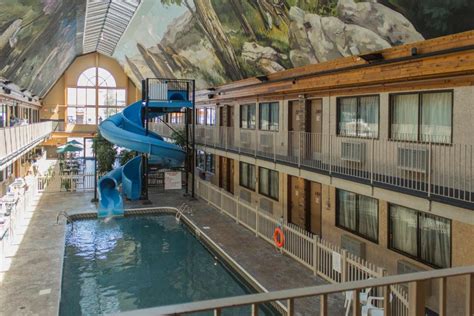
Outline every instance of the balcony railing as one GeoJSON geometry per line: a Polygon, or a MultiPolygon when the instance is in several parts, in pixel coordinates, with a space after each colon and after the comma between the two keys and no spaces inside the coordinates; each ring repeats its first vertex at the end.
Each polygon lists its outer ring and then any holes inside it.
{"type": "Polygon", "coordinates": [[[52,133],[56,123],[51,121],[36,123],[32,124],[12,127],[0,128],[0,165],[1,165],[28,150],[33,146],[47,137],[52,133]]]}
{"type": "MultiPolygon", "coordinates": [[[[399,191],[446,202],[465,207],[474,208],[474,145],[462,144],[443,144],[432,142],[417,142],[347,137],[332,135],[302,132],[273,132],[256,130],[236,129],[232,127],[218,127],[196,126],[196,143],[208,147],[234,152],[310,170],[337,177],[353,179],[365,184],[394,189],[399,191]]],[[[165,135],[170,129],[162,124],[152,125],[165,135]]]]}
{"type": "Polygon", "coordinates": [[[473,289],[474,275],[474,266],[470,266],[392,276],[345,283],[324,285],[294,289],[290,289],[270,292],[181,304],[152,308],[122,313],[118,315],[181,315],[207,311],[214,312],[214,315],[221,315],[223,312],[239,306],[251,306],[251,315],[258,315],[258,306],[279,301],[286,303],[286,315],[295,315],[295,300],[307,297],[319,297],[319,315],[329,315],[330,311],[328,307],[328,297],[337,293],[343,294],[351,299],[351,305],[357,307],[352,309],[352,315],[391,315],[390,288],[394,285],[409,283],[409,292],[410,300],[407,316],[425,315],[425,291],[429,280],[435,280],[443,285],[444,290],[439,292],[439,298],[440,306],[439,315],[447,315],[446,300],[446,285],[447,279],[463,276],[467,282],[464,300],[465,304],[465,315],[472,315],[474,307],[474,293],[473,289]],[[369,297],[367,304],[362,305],[361,294],[369,288],[381,288],[383,294],[379,297],[369,297]],[[383,307],[375,307],[370,304],[376,301],[382,302],[383,307]]]}

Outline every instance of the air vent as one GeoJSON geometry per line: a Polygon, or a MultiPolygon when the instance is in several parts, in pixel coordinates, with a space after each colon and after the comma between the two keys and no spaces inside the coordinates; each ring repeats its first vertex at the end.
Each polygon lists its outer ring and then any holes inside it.
{"type": "Polygon", "coordinates": [[[365,259],[366,255],[366,247],[365,243],[351,236],[347,235],[342,235],[341,238],[341,247],[346,250],[350,253],[360,258],[365,259]]]}
{"type": "Polygon", "coordinates": [[[240,141],[242,145],[244,145],[249,146],[251,143],[251,135],[248,133],[241,133],[240,136],[240,141]]]}
{"type": "Polygon", "coordinates": [[[265,198],[260,198],[259,208],[262,210],[267,211],[265,212],[273,213],[273,202],[265,198]]]}
{"type": "Polygon", "coordinates": [[[361,142],[359,142],[341,141],[341,159],[345,161],[355,162],[359,163],[363,163],[365,161],[366,151],[366,144],[361,142]]]}
{"type": "Polygon", "coordinates": [[[415,148],[397,147],[397,167],[404,170],[425,173],[427,172],[428,158],[428,150],[423,148],[415,148]]]}
{"type": "Polygon", "coordinates": [[[261,134],[260,137],[259,147],[266,148],[271,148],[273,145],[273,134],[261,134]]]}
{"type": "Polygon", "coordinates": [[[240,199],[246,202],[251,203],[251,193],[249,191],[242,189],[240,191],[240,199]]]}

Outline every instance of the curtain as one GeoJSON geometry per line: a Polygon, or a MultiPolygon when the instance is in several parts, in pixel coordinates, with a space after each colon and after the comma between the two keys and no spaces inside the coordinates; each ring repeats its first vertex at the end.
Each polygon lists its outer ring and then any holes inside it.
{"type": "Polygon", "coordinates": [[[450,255],[451,251],[450,247],[451,229],[450,220],[430,215],[423,212],[420,216],[420,238],[421,258],[425,261],[444,268],[450,267],[450,255]]]}
{"type": "Polygon", "coordinates": [[[357,98],[340,98],[339,101],[339,111],[338,126],[339,134],[343,136],[357,136],[357,98]]]}
{"type": "Polygon", "coordinates": [[[337,221],[338,225],[353,231],[356,231],[356,194],[342,190],[337,190],[338,198],[337,221]]]}
{"type": "Polygon", "coordinates": [[[268,130],[269,128],[269,124],[270,108],[268,103],[263,103],[261,104],[260,105],[260,129],[264,130],[268,130]]]}
{"type": "Polygon", "coordinates": [[[276,199],[280,198],[279,197],[279,173],[275,171],[270,171],[270,196],[276,199]]]}
{"type": "Polygon", "coordinates": [[[358,201],[359,223],[358,228],[358,232],[362,235],[367,237],[372,240],[378,240],[378,200],[368,197],[359,195],[358,201]]]}
{"type": "Polygon", "coordinates": [[[443,92],[441,93],[424,93],[422,96],[422,110],[421,133],[421,140],[442,143],[451,143],[452,115],[452,92],[443,92]]]}
{"type": "Polygon", "coordinates": [[[269,182],[268,184],[269,178],[269,170],[264,168],[259,167],[259,193],[266,195],[269,195],[269,182]]]}
{"type": "Polygon", "coordinates": [[[245,163],[240,163],[240,181],[242,186],[247,187],[249,186],[248,171],[249,165],[245,163]]]}
{"type": "Polygon", "coordinates": [[[248,119],[248,106],[244,105],[241,106],[240,116],[241,128],[249,128],[248,119]]]}
{"type": "Polygon", "coordinates": [[[369,96],[367,97],[360,97],[360,107],[359,111],[360,115],[359,119],[358,136],[365,137],[378,138],[379,116],[379,96],[369,96]]]}
{"type": "Polygon", "coordinates": [[[406,94],[402,95],[397,95],[393,96],[391,131],[391,139],[402,140],[416,141],[418,138],[418,94],[406,94]]]}
{"type": "Polygon", "coordinates": [[[392,205],[390,207],[390,227],[391,235],[390,246],[395,249],[399,250],[413,256],[417,256],[417,211],[400,206],[392,205]]]}
{"type": "Polygon", "coordinates": [[[256,182],[256,170],[255,166],[251,165],[247,165],[248,167],[249,172],[248,175],[248,184],[250,189],[255,190],[256,182]]]}
{"type": "Polygon", "coordinates": [[[277,103],[272,103],[270,104],[271,110],[271,115],[270,122],[271,120],[270,126],[270,130],[275,130],[276,132],[279,128],[279,104],[277,103]]]}

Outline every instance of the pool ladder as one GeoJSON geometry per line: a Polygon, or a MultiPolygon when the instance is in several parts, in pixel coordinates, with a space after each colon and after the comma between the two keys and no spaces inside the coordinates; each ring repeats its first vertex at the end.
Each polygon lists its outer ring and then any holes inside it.
{"type": "Polygon", "coordinates": [[[177,209],[177,212],[175,217],[177,222],[179,222],[181,219],[182,215],[186,212],[191,213],[192,209],[190,206],[184,203],[177,209]]]}
{"type": "Polygon", "coordinates": [[[72,225],[72,230],[74,227],[73,221],[70,215],[65,211],[61,211],[57,214],[57,218],[56,223],[59,224],[59,219],[62,215],[63,216],[66,218],[66,222],[67,224],[71,223],[72,225]]]}

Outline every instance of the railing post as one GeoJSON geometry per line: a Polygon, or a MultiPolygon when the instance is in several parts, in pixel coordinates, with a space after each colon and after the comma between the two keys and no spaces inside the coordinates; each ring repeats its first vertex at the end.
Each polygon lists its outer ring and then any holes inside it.
{"type": "Polygon", "coordinates": [[[355,316],[359,316],[361,315],[360,300],[360,289],[357,289],[353,291],[352,306],[352,315],[355,316]]]}
{"type": "Polygon", "coordinates": [[[251,315],[254,316],[258,316],[259,312],[258,308],[258,304],[254,303],[256,304],[252,304],[251,307],[251,315]]]}
{"type": "MultiPolygon", "coordinates": [[[[383,287],[383,298],[384,298],[383,302],[384,316],[391,316],[391,304],[390,299],[391,293],[391,289],[390,285],[387,285],[383,287]]],[[[387,275],[387,271],[383,268],[379,268],[379,277],[383,277],[387,275]]]]}
{"type": "Polygon", "coordinates": [[[370,171],[370,182],[373,186],[374,172],[374,163],[375,155],[374,148],[375,140],[373,137],[371,140],[371,154],[370,171]]]}
{"type": "Polygon", "coordinates": [[[332,172],[332,158],[333,160],[332,153],[332,135],[328,135],[329,151],[329,173],[331,176],[332,172]]]}
{"type": "Polygon", "coordinates": [[[320,257],[319,256],[319,239],[320,239],[318,235],[313,235],[313,274],[316,276],[318,272],[319,262],[320,257]]]}
{"type": "Polygon", "coordinates": [[[294,311],[294,299],[291,298],[287,300],[287,315],[289,316],[293,316],[295,314],[294,311]]]}
{"type": "Polygon", "coordinates": [[[258,237],[259,237],[259,211],[258,211],[259,209],[257,204],[255,207],[255,236],[258,237]]]}
{"type": "Polygon", "coordinates": [[[322,294],[321,296],[320,294],[320,316],[326,316],[328,315],[328,311],[327,296],[326,294],[322,294]]]}
{"type": "Polygon", "coordinates": [[[466,277],[466,316],[470,316],[470,315],[474,314],[474,274],[468,274],[466,277]]]}
{"type": "Polygon", "coordinates": [[[239,220],[240,206],[240,200],[238,196],[238,204],[236,210],[236,223],[239,224],[239,220]]]}
{"type": "Polygon", "coordinates": [[[341,278],[341,282],[347,282],[347,250],[343,249],[341,251],[341,261],[342,259],[341,266],[341,271],[342,269],[341,278]]]}
{"type": "Polygon", "coordinates": [[[438,315],[441,316],[446,316],[447,314],[446,306],[447,300],[446,301],[447,294],[446,289],[447,291],[447,286],[446,288],[447,282],[445,281],[447,281],[445,277],[443,277],[439,279],[439,308],[438,315]]]}
{"type": "Polygon", "coordinates": [[[259,140],[257,128],[255,128],[255,148],[254,155],[256,159],[257,156],[257,152],[259,140]]]}
{"type": "Polygon", "coordinates": [[[214,308],[214,316],[221,316],[222,312],[221,314],[221,309],[220,308],[216,308],[215,310],[214,308]]]}
{"type": "Polygon", "coordinates": [[[301,132],[298,132],[298,168],[300,168],[301,164],[301,132]]]}
{"type": "Polygon", "coordinates": [[[428,183],[427,194],[429,198],[431,195],[431,180],[432,172],[431,168],[432,162],[432,147],[431,138],[429,144],[429,148],[428,155],[429,153],[428,160],[428,183]]]}
{"type": "Polygon", "coordinates": [[[414,281],[409,283],[408,300],[409,304],[408,309],[408,316],[413,316],[424,315],[425,311],[425,281],[414,281]]]}
{"type": "Polygon", "coordinates": [[[277,134],[273,133],[273,157],[275,163],[276,161],[276,135],[277,134]]]}

